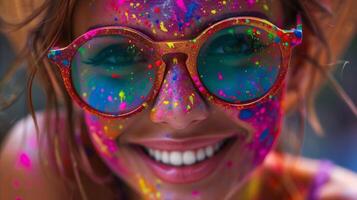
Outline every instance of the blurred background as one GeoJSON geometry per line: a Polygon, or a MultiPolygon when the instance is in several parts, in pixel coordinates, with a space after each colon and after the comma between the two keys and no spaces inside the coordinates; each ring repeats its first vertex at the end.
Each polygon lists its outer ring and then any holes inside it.
{"type": "MultiPolygon", "coordinates": [[[[310,126],[307,124],[305,132],[305,136],[303,143],[302,154],[307,157],[321,159],[328,159],[337,164],[357,172],[357,122],[356,118],[346,105],[327,84],[321,90],[316,101],[316,107],[319,118],[325,131],[323,137],[316,135],[310,126]]],[[[352,41],[341,59],[350,62],[346,65],[337,65],[334,74],[335,77],[350,96],[356,105],[357,99],[357,37],[352,41]]],[[[28,111],[25,96],[23,92],[12,106],[0,111],[0,145],[10,128],[20,119],[27,115],[28,111]]],[[[11,46],[4,36],[0,34],[0,80],[6,69],[15,58],[15,56],[11,46]]],[[[33,89],[33,96],[34,106],[36,110],[43,109],[45,104],[44,96],[36,83],[33,89]]],[[[25,89],[26,80],[26,76],[25,72],[21,71],[16,74],[15,84],[10,84],[8,90],[21,89],[25,89]]],[[[284,133],[282,133],[282,139],[284,139],[284,133]]]]}

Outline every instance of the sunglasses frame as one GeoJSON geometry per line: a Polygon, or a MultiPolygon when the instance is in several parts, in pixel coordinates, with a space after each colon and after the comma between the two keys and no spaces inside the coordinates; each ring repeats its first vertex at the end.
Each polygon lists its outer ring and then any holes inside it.
{"type": "Polygon", "coordinates": [[[51,48],[48,54],[49,59],[58,66],[67,91],[71,97],[80,107],[94,114],[108,118],[112,118],[127,117],[135,113],[140,111],[148,105],[157,95],[160,89],[165,75],[166,65],[163,59],[164,55],[179,53],[183,53],[187,55],[186,63],[186,67],[194,84],[201,94],[205,96],[208,100],[212,100],[216,103],[225,106],[231,106],[243,109],[264,101],[268,99],[278,91],[285,79],[293,47],[299,45],[302,41],[302,30],[301,19],[298,15],[297,27],[290,30],[285,30],[281,29],[265,19],[254,17],[244,17],[235,17],[226,19],[218,22],[206,29],[194,39],[174,41],[155,41],[146,35],[134,29],[121,26],[110,26],[93,29],[76,38],[71,44],[63,48],[51,48]],[[157,61],[157,76],[152,89],[147,97],[139,107],[127,113],[117,115],[101,112],[87,104],[79,95],[75,90],[71,78],[71,62],[80,47],[88,41],[96,37],[106,35],[119,35],[131,38],[138,44],[143,45],[154,52],[152,56],[153,60],[157,61]],[[272,87],[262,96],[247,102],[237,103],[226,102],[208,91],[200,79],[197,69],[197,59],[200,49],[210,37],[215,33],[226,28],[232,27],[239,25],[246,25],[261,29],[276,36],[275,43],[280,46],[281,55],[282,59],[278,76],[272,87]]]}

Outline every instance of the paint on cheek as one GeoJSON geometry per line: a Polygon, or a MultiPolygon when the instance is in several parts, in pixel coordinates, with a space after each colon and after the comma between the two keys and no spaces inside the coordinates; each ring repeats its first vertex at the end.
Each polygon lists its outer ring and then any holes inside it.
{"type": "Polygon", "coordinates": [[[242,120],[246,120],[250,119],[253,115],[253,113],[251,109],[243,109],[245,110],[241,110],[239,113],[239,118],[242,120]]]}
{"type": "Polygon", "coordinates": [[[261,134],[259,137],[259,141],[262,142],[267,139],[268,135],[269,135],[270,131],[269,129],[265,129],[261,134]]]}
{"type": "MultiPolygon", "coordinates": [[[[141,175],[137,175],[137,183],[139,187],[141,192],[143,195],[144,199],[162,199],[162,196],[160,191],[158,191],[156,187],[143,177],[141,175]]],[[[159,186],[160,188],[161,182],[161,181],[157,179],[156,182],[156,186],[159,186]]]]}

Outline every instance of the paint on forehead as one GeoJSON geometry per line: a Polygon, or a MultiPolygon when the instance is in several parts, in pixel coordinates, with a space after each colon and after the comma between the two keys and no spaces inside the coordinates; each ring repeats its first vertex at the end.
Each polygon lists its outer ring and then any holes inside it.
{"type": "Polygon", "coordinates": [[[149,34],[174,38],[183,38],[193,34],[197,35],[210,24],[218,20],[239,15],[259,15],[258,17],[264,16],[273,19],[273,23],[277,21],[278,17],[274,16],[279,14],[275,5],[278,0],[223,0],[217,1],[179,0],[145,1],[128,1],[109,0],[101,1],[92,6],[91,12],[95,14],[88,26],[115,24],[128,26],[140,29],[149,34]],[[102,1],[104,5],[99,5],[102,1]]]}

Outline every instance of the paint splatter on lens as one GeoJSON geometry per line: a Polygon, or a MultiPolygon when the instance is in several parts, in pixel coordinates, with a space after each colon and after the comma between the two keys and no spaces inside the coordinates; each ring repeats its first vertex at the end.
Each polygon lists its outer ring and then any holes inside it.
{"type": "Polygon", "coordinates": [[[281,61],[281,53],[279,45],[275,41],[274,35],[263,30],[249,26],[235,26],[220,31],[208,39],[200,50],[197,63],[197,68],[201,81],[210,92],[222,100],[232,103],[239,103],[251,101],[259,98],[265,95],[273,86],[277,79],[279,73],[281,61]]]}
{"type": "Polygon", "coordinates": [[[126,38],[122,36],[107,36],[95,37],[81,46],[72,61],[71,76],[74,87],[77,93],[88,105],[97,110],[109,114],[118,115],[127,113],[134,110],[143,104],[152,90],[156,76],[156,69],[155,65],[147,54],[149,50],[137,44],[130,38],[126,38]]]}

